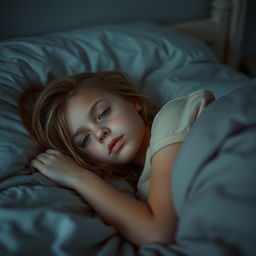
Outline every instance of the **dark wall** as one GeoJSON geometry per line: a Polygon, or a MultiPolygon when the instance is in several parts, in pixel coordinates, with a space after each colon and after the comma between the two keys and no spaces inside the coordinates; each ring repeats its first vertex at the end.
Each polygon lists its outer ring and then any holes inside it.
{"type": "Polygon", "coordinates": [[[254,0],[248,0],[247,10],[246,15],[245,25],[243,38],[241,52],[241,58],[243,59],[249,56],[256,55],[256,1],[254,0]]]}
{"type": "Polygon", "coordinates": [[[22,36],[36,35],[63,30],[71,29],[80,27],[90,25],[114,22],[147,21],[154,21],[160,23],[164,23],[184,21],[194,20],[204,18],[208,16],[210,12],[211,0],[1,0],[0,5],[0,39],[3,39],[22,36]]]}

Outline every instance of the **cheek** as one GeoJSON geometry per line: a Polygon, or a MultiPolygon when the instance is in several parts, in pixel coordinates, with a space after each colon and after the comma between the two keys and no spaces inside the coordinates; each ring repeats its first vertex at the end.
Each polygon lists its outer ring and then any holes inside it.
{"type": "Polygon", "coordinates": [[[114,116],[111,118],[111,123],[114,125],[119,124],[119,125],[125,121],[126,119],[123,118],[123,115],[118,114],[114,116]]]}
{"type": "Polygon", "coordinates": [[[90,157],[98,159],[98,158],[100,154],[99,155],[100,150],[99,152],[99,148],[97,144],[98,143],[93,142],[95,143],[92,143],[92,144],[88,146],[87,150],[89,153],[89,155],[90,157]]]}
{"type": "Polygon", "coordinates": [[[128,123],[128,126],[132,124],[134,124],[134,122],[138,121],[138,117],[133,113],[128,112],[128,113],[124,111],[125,112],[120,112],[115,115],[112,116],[111,121],[112,124],[115,125],[125,124],[126,126],[128,123]]]}
{"type": "MultiPolygon", "coordinates": [[[[105,125],[111,129],[113,133],[114,132],[118,132],[120,128],[123,129],[123,127],[127,127],[127,124],[129,124],[130,120],[128,120],[128,117],[121,113],[117,113],[113,115],[112,115],[110,120],[105,123],[105,125]]],[[[114,135],[116,135],[115,133],[114,135]]]]}

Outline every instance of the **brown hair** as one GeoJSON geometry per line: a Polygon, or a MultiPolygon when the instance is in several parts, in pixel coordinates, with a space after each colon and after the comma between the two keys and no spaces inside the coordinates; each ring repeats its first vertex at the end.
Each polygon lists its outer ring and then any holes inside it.
{"type": "Polygon", "coordinates": [[[103,177],[122,179],[129,181],[133,181],[138,178],[138,173],[139,167],[131,164],[124,166],[110,166],[109,164],[97,163],[90,158],[84,151],[73,143],[68,133],[68,129],[66,121],[64,117],[64,110],[66,102],[68,98],[77,94],[87,88],[98,88],[110,93],[124,98],[131,101],[136,101],[142,106],[141,115],[146,125],[151,125],[154,116],[156,112],[156,106],[152,103],[150,99],[135,89],[127,75],[121,72],[115,71],[104,71],[106,72],[87,73],[83,73],[70,77],[66,77],[58,79],[44,86],[32,84],[26,87],[20,97],[19,105],[22,118],[25,125],[34,140],[39,143],[39,147],[42,152],[50,148],[54,149],[74,158],[79,165],[85,168],[93,171],[99,174],[103,177]]]}

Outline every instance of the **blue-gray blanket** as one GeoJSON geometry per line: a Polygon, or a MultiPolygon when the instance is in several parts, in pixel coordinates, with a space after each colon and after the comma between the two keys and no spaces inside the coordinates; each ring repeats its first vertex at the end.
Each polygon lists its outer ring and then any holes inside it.
{"type": "Polygon", "coordinates": [[[178,231],[176,236],[177,244],[172,246],[150,245],[144,245],[141,249],[139,255],[185,255],[192,256],[204,255],[211,256],[256,255],[256,80],[254,85],[239,89],[228,95],[220,98],[209,105],[193,126],[185,141],[174,167],[173,174],[173,192],[175,207],[179,217],[178,231]]]}
{"type": "MultiPolygon", "coordinates": [[[[1,182],[0,207],[0,255],[62,255],[94,255],[119,256],[140,255],[144,256],[159,255],[215,255],[256,255],[256,128],[256,86],[253,85],[239,89],[228,95],[220,98],[209,105],[193,126],[186,138],[173,170],[173,193],[175,205],[179,218],[179,222],[175,245],[148,244],[138,248],[126,240],[111,227],[106,225],[92,209],[73,191],[61,188],[46,181],[37,174],[17,175],[7,178],[1,182]]],[[[133,194],[129,187],[121,186],[123,191],[133,194]]]]}
{"type": "MultiPolygon", "coordinates": [[[[255,87],[243,87],[249,79],[229,67],[222,65],[205,45],[188,37],[152,24],[136,23],[132,24],[105,25],[36,37],[0,41],[0,256],[18,255],[55,256],[74,256],[87,255],[109,256],[154,255],[256,255],[254,245],[256,229],[254,220],[256,203],[255,168],[256,145],[255,140],[255,87]],[[180,220],[176,239],[178,244],[166,246],[153,244],[137,248],[106,224],[90,206],[74,191],[59,187],[38,173],[32,173],[28,165],[29,161],[37,152],[36,145],[31,139],[23,124],[18,111],[18,98],[24,87],[30,80],[44,84],[53,79],[82,72],[92,72],[101,70],[120,70],[128,73],[139,89],[161,105],[175,97],[200,89],[211,90],[217,100],[206,109],[191,130],[185,141],[176,163],[173,176],[174,190],[169,192],[174,196],[175,206],[180,220]],[[231,92],[240,87],[244,88],[227,96],[231,92]]],[[[109,181],[120,190],[132,196],[136,193],[126,182],[109,181]]]]}

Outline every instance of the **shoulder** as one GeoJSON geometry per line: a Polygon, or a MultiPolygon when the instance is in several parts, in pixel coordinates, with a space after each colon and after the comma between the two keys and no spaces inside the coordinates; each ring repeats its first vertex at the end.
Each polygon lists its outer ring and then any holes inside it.
{"type": "Polygon", "coordinates": [[[196,103],[197,105],[201,103],[202,104],[206,105],[213,101],[214,100],[214,96],[213,95],[210,91],[204,90],[200,90],[193,92],[180,97],[175,98],[169,101],[163,105],[155,117],[154,122],[157,122],[157,120],[161,119],[164,115],[172,113],[176,113],[176,111],[180,111],[184,109],[185,106],[191,105],[196,103]]]}
{"type": "Polygon", "coordinates": [[[188,132],[195,121],[201,113],[210,102],[214,100],[214,96],[211,92],[204,90],[199,90],[189,94],[173,99],[167,102],[160,110],[155,117],[152,125],[151,134],[151,139],[150,143],[152,147],[151,148],[151,153],[153,153],[161,147],[173,143],[183,141],[185,136],[188,132]]]}
{"type": "Polygon", "coordinates": [[[192,114],[196,118],[207,105],[214,100],[214,95],[209,91],[203,90],[199,90],[189,94],[173,99],[164,104],[159,111],[155,117],[152,126],[152,130],[157,129],[159,125],[166,127],[167,124],[173,125],[177,125],[177,123],[187,117],[189,118],[192,114]]]}

